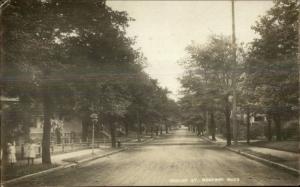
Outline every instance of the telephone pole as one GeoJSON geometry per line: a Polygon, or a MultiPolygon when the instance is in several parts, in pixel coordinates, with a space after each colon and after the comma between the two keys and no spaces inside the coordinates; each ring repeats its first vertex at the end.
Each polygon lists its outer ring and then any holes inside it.
{"type": "Polygon", "coordinates": [[[237,110],[237,106],[236,99],[237,101],[236,88],[236,64],[237,66],[236,59],[236,45],[235,26],[235,9],[234,0],[231,1],[232,17],[232,38],[233,56],[233,68],[234,68],[232,72],[232,87],[233,91],[232,110],[232,118],[233,130],[233,134],[234,144],[237,145],[238,141],[237,142],[238,134],[238,127],[236,115],[237,110]]]}
{"type": "MultiPolygon", "coordinates": [[[[300,92],[300,46],[299,48],[300,44],[300,31],[299,33],[300,29],[300,13],[298,16],[298,74],[299,72],[298,77],[298,84],[299,94],[300,92]]],[[[300,93],[298,96],[298,108],[297,106],[298,112],[298,133],[300,133],[300,93]]]]}

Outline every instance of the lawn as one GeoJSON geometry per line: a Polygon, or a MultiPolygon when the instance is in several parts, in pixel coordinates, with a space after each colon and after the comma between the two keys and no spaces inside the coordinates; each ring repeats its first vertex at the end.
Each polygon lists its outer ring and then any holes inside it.
{"type": "Polygon", "coordinates": [[[265,154],[246,149],[243,149],[243,151],[252,155],[254,155],[258,157],[266,159],[274,162],[289,166],[290,167],[297,169],[299,169],[298,160],[299,159],[295,160],[291,160],[277,157],[269,154],[265,154]]]}
{"type": "Polygon", "coordinates": [[[272,142],[264,141],[260,141],[258,142],[254,142],[250,144],[252,145],[262,147],[274,149],[285,151],[293,152],[298,153],[300,153],[300,149],[299,142],[297,141],[270,141],[272,142]]]}
{"type": "Polygon", "coordinates": [[[3,172],[3,177],[2,175],[4,181],[16,178],[27,175],[35,173],[49,169],[53,168],[58,166],[59,165],[51,164],[41,164],[29,165],[25,165],[21,164],[23,165],[16,165],[12,167],[8,166],[3,172]]]}

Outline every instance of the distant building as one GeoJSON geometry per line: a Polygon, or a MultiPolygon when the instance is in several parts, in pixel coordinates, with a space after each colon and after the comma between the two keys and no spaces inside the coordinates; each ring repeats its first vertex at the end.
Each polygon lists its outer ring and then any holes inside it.
{"type": "Polygon", "coordinates": [[[250,124],[252,125],[256,123],[266,122],[267,120],[267,118],[265,114],[255,114],[255,115],[250,117],[250,124]]]}
{"type": "Polygon", "coordinates": [[[4,109],[8,108],[11,104],[17,103],[19,102],[19,98],[15,97],[16,98],[3,96],[1,94],[0,99],[1,104],[0,111],[1,116],[2,114],[4,109]]]}

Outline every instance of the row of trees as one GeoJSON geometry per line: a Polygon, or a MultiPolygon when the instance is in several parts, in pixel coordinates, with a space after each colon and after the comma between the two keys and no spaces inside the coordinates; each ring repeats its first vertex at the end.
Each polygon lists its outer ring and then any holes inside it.
{"type": "MultiPolygon", "coordinates": [[[[194,121],[198,125],[198,129],[205,129],[211,133],[213,141],[215,138],[215,131],[216,127],[215,120],[216,112],[222,113],[224,115],[228,145],[231,141],[230,114],[231,110],[230,99],[232,83],[232,79],[233,69],[240,67],[233,67],[234,64],[232,58],[232,49],[230,39],[223,36],[211,36],[210,40],[207,45],[201,46],[193,43],[186,48],[189,56],[181,62],[186,67],[186,75],[180,80],[184,89],[183,91],[184,95],[180,102],[183,110],[186,115],[184,115],[185,121],[189,122],[190,120],[194,121]],[[196,121],[190,118],[198,119],[196,121]],[[189,114],[195,115],[193,117],[189,114]]],[[[243,51],[239,50],[239,59],[241,60],[243,56],[243,51]]]]}
{"type": "MultiPolygon", "coordinates": [[[[126,28],[132,19],[125,12],[115,11],[108,7],[103,0],[12,0],[9,6],[5,10],[2,17],[3,39],[2,85],[2,93],[8,96],[21,98],[19,106],[26,107],[29,113],[34,111],[38,106],[42,106],[44,119],[42,149],[42,163],[51,163],[50,150],[50,143],[51,119],[56,113],[60,118],[68,116],[78,116],[82,119],[83,131],[87,131],[91,122],[90,113],[98,113],[100,117],[100,123],[108,126],[112,136],[112,146],[115,146],[115,123],[122,123],[127,127],[133,124],[137,124],[139,134],[141,134],[141,124],[150,126],[159,123],[169,121],[176,110],[177,104],[167,97],[168,91],[160,87],[156,80],[151,79],[143,70],[146,60],[141,53],[133,48],[134,40],[126,36],[126,28]]],[[[5,132],[15,132],[12,125],[4,125],[5,132]]],[[[27,128],[28,124],[24,123],[23,128],[27,128]]],[[[6,139],[1,146],[5,146],[6,139]]]]}
{"type": "Polygon", "coordinates": [[[183,119],[187,124],[196,126],[201,130],[205,129],[210,132],[212,139],[215,139],[216,118],[219,124],[225,124],[225,133],[227,140],[227,145],[231,145],[231,112],[232,108],[230,100],[232,96],[232,84],[233,72],[237,78],[238,106],[240,113],[247,113],[247,140],[250,141],[250,113],[263,113],[268,115],[268,136],[270,141],[272,136],[271,127],[272,120],[275,124],[277,141],[282,139],[282,122],[293,119],[297,119],[299,107],[298,99],[299,95],[299,74],[297,65],[298,33],[299,2],[294,1],[277,0],[267,14],[259,19],[252,28],[259,36],[250,43],[247,47],[240,44],[237,48],[237,63],[234,63],[233,50],[234,50],[229,37],[217,35],[212,35],[206,45],[200,45],[193,43],[186,48],[188,56],[180,62],[185,67],[186,73],[181,79],[181,83],[183,87],[183,96],[180,102],[181,108],[184,114],[183,119]]]}

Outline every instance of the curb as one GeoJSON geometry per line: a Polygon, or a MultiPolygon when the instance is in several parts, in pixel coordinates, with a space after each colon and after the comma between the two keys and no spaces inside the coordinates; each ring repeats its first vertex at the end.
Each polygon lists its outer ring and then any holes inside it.
{"type": "Polygon", "coordinates": [[[153,137],[151,138],[150,138],[146,140],[139,142],[134,142],[128,143],[128,142],[123,144],[123,145],[128,146],[135,146],[142,145],[148,143],[156,138],[153,137]]]}
{"type": "Polygon", "coordinates": [[[125,148],[115,151],[107,153],[102,155],[96,156],[89,158],[88,158],[74,162],[77,163],[74,165],[80,164],[91,161],[96,160],[96,159],[106,157],[120,152],[124,151],[128,149],[126,146],[125,148]]]}
{"type": "Polygon", "coordinates": [[[153,138],[150,138],[140,143],[139,145],[145,144],[150,142],[154,140],[156,138],[151,137],[153,138]]]}
{"type": "Polygon", "coordinates": [[[74,163],[62,165],[57,167],[31,174],[23,176],[13,179],[3,182],[1,182],[1,187],[4,185],[13,183],[26,179],[33,177],[44,175],[52,172],[64,169],[71,167],[74,167],[78,165],[79,164],[94,160],[111,155],[127,150],[128,149],[127,147],[116,151],[111,152],[101,155],[85,159],[78,161],[74,163]]]}
{"type": "Polygon", "coordinates": [[[279,168],[284,170],[294,175],[299,176],[300,174],[300,170],[295,169],[288,166],[271,161],[263,158],[259,157],[256,156],[239,150],[234,150],[234,149],[229,147],[225,147],[226,149],[239,154],[244,156],[248,158],[256,161],[261,162],[265,164],[279,168]]]}
{"type": "MultiPolygon", "coordinates": [[[[294,168],[278,163],[262,158],[248,153],[244,152],[240,150],[236,150],[230,147],[224,146],[222,146],[226,149],[232,152],[234,152],[238,154],[242,155],[248,158],[265,164],[271,166],[281,169],[282,169],[290,173],[291,174],[298,176],[300,176],[300,170],[298,170],[294,168]]],[[[209,138],[205,137],[203,138],[210,142],[218,145],[217,143],[210,140],[209,138]]]]}

